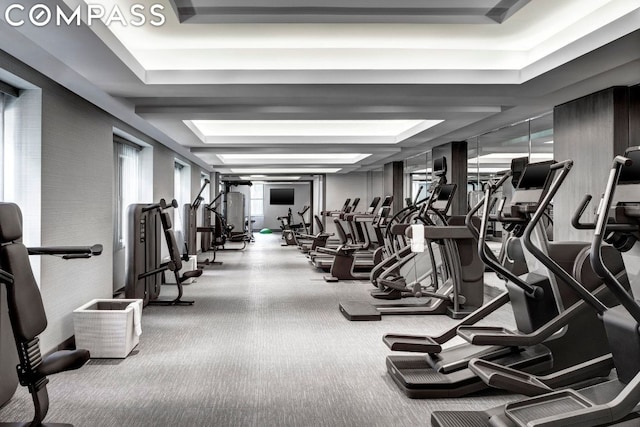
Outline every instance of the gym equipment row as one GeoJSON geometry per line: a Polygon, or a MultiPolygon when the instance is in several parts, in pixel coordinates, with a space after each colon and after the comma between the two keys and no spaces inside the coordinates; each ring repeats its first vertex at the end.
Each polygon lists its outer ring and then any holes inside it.
{"type": "MultiPolygon", "coordinates": [[[[388,374],[409,398],[451,398],[469,395],[491,387],[530,396],[506,405],[484,411],[435,411],[432,416],[432,426],[495,426],[639,425],[640,393],[639,333],[640,305],[633,297],[624,262],[635,262],[640,236],[640,147],[633,147],[615,159],[593,223],[580,220],[588,209],[592,196],[587,196],[574,215],[573,224],[575,228],[596,230],[593,242],[550,242],[548,230],[551,202],[571,171],[573,161],[529,163],[524,159],[515,159],[509,171],[485,187],[484,196],[464,217],[455,221],[433,205],[445,181],[436,182],[426,200],[412,202],[398,214],[381,221],[388,213],[376,208],[378,201],[374,200],[363,218],[377,225],[383,237],[376,240],[377,250],[396,257],[367,274],[346,276],[349,280],[367,279],[377,288],[371,292],[372,297],[395,299],[427,296],[431,301],[439,290],[453,301],[449,313],[459,304],[469,309],[455,325],[437,336],[390,333],[382,340],[395,353],[386,358],[388,374]],[[510,236],[506,241],[519,248],[523,265],[507,262],[488,247],[489,222],[499,223],[510,236]],[[501,326],[477,326],[478,322],[510,302],[516,327],[513,331],[501,326]],[[487,302],[482,301],[484,268],[491,270],[506,281],[506,290],[487,302]],[[421,266],[422,273],[414,272],[414,282],[410,284],[405,265],[421,266]],[[512,198],[497,197],[508,182],[513,186],[512,198]],[[460,275],[471,271],[480,280],[468,281],[460,275]],[[480,294],[476,307],[469,304],[467,296],[480,294]],[[446,346],[455,337],[462,338],[466,344],[446,346]]],[[[359,252],[368,260],[373,258],[366,232],[358,227],[358,214],[350,213],[348,200],[342,210],[325,213],[334,220],[339,241],[336,248],[315,247],[317,254],[338,255],[342,247],[354,260],[359,252]]],[[[359,302],[340,302],[340,311],[351,320],[377,320],[388,306],[393,314],[394,304],[359,302]],[[352,307],[368,307],[370,312],[354,317],[352,307]]],[[[314,253],[300,243],[301,252],[314,253]]]]}
{"type": "MultiPolygon", "coordinates": [[[[469,365],[482,381],[488,385],[524,394],[530,397],[484,411],[435,411],[432,416],[432,425],[439,427],[456,426],[461,424],[477,426],[559,426],[576,425],[585,426],[608,425],[631,426],[639,424],[640,381],[639,344],[640,305],[634,298],[629,286],[627,276],[616,270],[620,256],[637,255],[640,220],[638,193],[640,180],[640,147],[630,147],[623,155],[615,158],[593,222],[581,221],[593,196],[587,195],[575,213],[572,222],[575,228],[594,230],[594,238],[582,254],[580,268],[570,273],[550,257],[541,255],[541,248],[533,242],[531,224],[524,230],[523,241],[526,249],[537,255],[543,264],[575,290],[582,302],[598,321],[599,330],[604,331],[606,353],[543,376],[514,367],[506,367],[481,358],[473,358],[469,365]],[[588,285],[594,275],[604,283],[596,289],[590,289],[588,285]],[[590,382],[580,383],[580,378],[592,378],[590,382]],[[612,367],[615,372],[614,376],[608,375],[612,367]],[[601,292],[602,286],[606,287],[606,292],[601,292]]],[[[553,166],[560,171],[550,189],[541,199],[541,207],[549,203],[573,164],[569,161],[560,166],[553,166]]],[[[583,328],[583,342],[572,350],[576,352],[590,345],[593,329],[583,328]]],[[[537,208],[532,217],[534,224],[543,216],[543,209],[537,208]]]]}

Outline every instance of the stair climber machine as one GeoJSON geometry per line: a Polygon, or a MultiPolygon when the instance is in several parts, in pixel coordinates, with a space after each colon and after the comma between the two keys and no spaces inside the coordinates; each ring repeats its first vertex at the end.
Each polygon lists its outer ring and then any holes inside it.
{"type": "MultiPolygon", "coordinates": [[[[393,201],[393,196],[386,196],[378,208],[379,198],[374,198],[367,213],[350,213],[343,216],[351,231],[351,236],[358,236],[358,241],[352,244],[345,243],[336,249],[324,248],[318,248],[318,252],[333,256],[324,262],[331,262],[330,275],[323,278],[327,282],[336,282],[340,280],[368,280],[371,269],[375,266],[374,251],[378,242],[372,242],[368,224],[372,227],[377,227],[381,217],[379,213],[380,210],[387,211],[393,201]],[[357,273],[356,268],[366,271],[357,273]]],[[[340,235],[342,227],[339,220],[335,218],[336,227],[340,235]]],[[[317,266],[321,264],[322,260],[316,260],[317,266]]]]}
{"type": "MultiPolygon", "coordinates": [[[[536,376],[478,359],[471,360],[470,366],[488,385],[531,396],[525,399],[484,411],[461,411],[433,412],[432,425],[438,427],[471,426],[586,426],[616,425],[628,427],[640,425],[640,304],[634,298],[626,277],[610,269],[607,260],[612,250],[623,252],[626,264],[637,263],[640,247],[637,242],[640,236],[640,147],[631,147],[623,155],[615,158],[604,193],[597,209],[595,221],[591,223],[580,222],[592,198],[589,194],[574,215],[572,223],[578,229],[595,229],[594,238],[586,254],[594,271],[616,297],[616,306],[611,307],[601,301],[593,291],[582,288],[581,297],[597,312],[606,332],[611,353],[546,376],[536,376]],[[614,369],[617,376],[579,384],[576,377],[584,371],[597,371],[601,365],[614,369]]],[[[590,337],[591,330],[584,330],[585,338],[590,337]]],[[[560,268],[545,260],[555,269],[560,268]]],[[[532,244],[525,240],[528,247],[532,244]]]]}
{"type": "MultiPolygon", "coordinates": [[[[360,198],[354,198],[352,203],[351,199],[347,198],[343,206],[340,210],[328,211],[322,211],[321,216],[328,218],[332,221],[336,218],[339,218],[343,215],[347,213],[355,213],[360,201],[360,198]]],[[[323,246],[329,247],[334,249],[344,243],[338,238],[329,238],[323,246]]],[[[352,236],[346,236],[349,238],[352,236]]],[[[311,252],[309,255],[312,256],[311,252]]]]}
{"type": "Polygon", "coordinates": [[[193,305],[193,301],[182,300],[183,290],[182,284],[185,280],[201,276],[203,271],[199,269],[181,273],[182,261],[173,232],[170,218],[166,210],[172,208],[177,208],[179,203],[174,199],[170,205],[162,198],[158,204],[133,204],[128,207],[128,223],[126,252],[125,291],[125,297],[129,299],[143,299],[143,306],[152,305],[193,305]],[[163,274],[167,269],[174,273],[177,290],[177,297],[168,300],[159,298],[163,278],[163,274]],[[162,233],[169,253],[169,261],[163,262],[161,252],[162,233]]]}
{"type": "MultiPolygon", "coordinates": [[[[411,259],[421,263],[421,277],[411,285],[407,285],[405,276],[391,279],[378,278],[378,284],[384,286],[383,290],[372,291],[371,295],[376,299],[368,301],[346,301],[339,303],[340,311],[348,320],[381,320],[381,315],[415,315],[446,314],[455,319],[460,319],[482,306],[484,297],[483,280],[484,266],[476,252],[477,240],[464,224],[464,218],[452,217],[448,225],[441,221],[447,221],[441,213],[447,211],[456,185],[444,184],[435,193],[433,201],[424,206],[430,206],[442,225],[437,225],[426,216],[422,219],[429,225],[416,225],[404,224],[394,226],[394,233],[407,233],[408,237],[413,237],[413,232],[420,233],[425,236],[427,244],[422,247],[427,251],[420,253],[412,253],[405,258],[410,258],[405,263],[399,262],[405,266],[411,259]],[[428,291],[420,282],[425,278],[431,276],[433,271],[439,270],[435,257],[429,253],[432,242],[437,242],[437,250],[442,253],[441,258],[447,272],[446,279],[435,291],[428,291]],[[399,299],[403,294],[419,297],[424,295],[429,299],[403,303],[373,302],[377,299],[388,299],[397,295],[399,299]],[[438,204],[438,194],[444,194],[442,204],[438,204]],[[418,261],[418,255],[425,255],[418,261]]],[[[400,271],[401,265],[396,269],[400,271]]]]}
{"type": "Polygon", "coordinates": [[[309,236],[309,228],[311,224],[306,222],[305,216],[311,207],[308,205],[304,205],[302,211],[297,212],[298,216],[300,217],[302,222],[295,224],[294,222],[291,208],[289,208],[287,216],[283,217],[276,217],[281,223],[282,237],[285,242],[284,246],[300,246],[304,243],[310,243],[309,241],[313,239],[313,236],[309,236]]]}
{"type": "MultiPolygon", "coordinates": [[[[496,201],[493,195],[512,174],[508,172],[497,184],[487,186],[484,199],[467,214],[467,224],[472,233],[478,236],[478,254],[491,269],[509,279],[506,290],[453,327],[438,336],[388,334],[382,339],[391,350],[419,353],[419,355],[392,355],[387,358],[388,372],[405,394],[411,398],[458,397],[484,389],[488,386],[469,368],[469,360],[480,359],[533,374],[549,374],[606,355],[609,351],[604,329],[592,307],[581,299],[581,288],[575,287],[565,271],[580,271],[586,288],[605,303],[613,303],[612,295],[588,266],[589,243],[563,242],[548,243],[543,224],[538,221],[570,171],[572,161],[557,163],[551,161],[526,165],[509,205],[501,202],[495,218],[490,218],[489,212],[496,201]],[[488,222],[494,219],[506,224],[517,224],[513,232],[533,242],[525,250],[529,273],[518,277],[502,266],[486,245],[488,222]],[[510,300],[517,330],[500,327],[474,326],[478,321],[485,318],[510,300]],[[443,349],[442,345],[457,335],[469,343],[443,349]],[[472,218],[483,207],[480,231],[475,227],[472,218]],[[549,269],[549,258],[562,269],[549,269]],[[585,330],[590,336],[585,341],[585,330]],[[531,252],[530,247],[539,248],[531,252]]],[[[619,254],[607,252],[607,264],[617,274],[624,275],[624,265],[619,254]]],[[[604,366],[597,374],[607,376],[610,368],[604,366]]],[[[589,378],[595,376],[593,372],[583,374],[589,378]]],[[[583,379],[577,374],[575,381],[583,379]]]]}
{"type": "Polygon", "coordinates": [[[291,208],[289,208],[287,216],[280,216],[276,218],[281,222],[282,238],[285,242],[282,246],[299,246],[303,242],[298,242],[302,235],[309,236],[309,228],[311,224],[306,222],[305,215],[309,210],[311,206],[305,205],[301,211],[297,212],[298,215],[301,219],[301,223],[296,224],[295,225],[291,208]]]}
{"type": "MultiPolygon", "coordinates": [[[[358,205],[360,199],[356,197],[351,207],[344,211],[331,211],[322,213],[332,218],[336,231],[338,241],[329,243],[323,247],[334,250],[346,244],[357,246],[361,246],[367,249],[370,242],[365,241],[365,235],[356,231],[350,221],[357,212],[353,209],[358,205]],[[345,229],[345,225],[349,229],[348,233],[345,229]]],[[[334,254],[321,248],[317,248],[315,251],[309,252],[308,256],[311,262],[315,267],[329,272],[333,264],[334,254]]],[[[355,264],[355,269],[361,271],[364,269],[369,272],[370,268],[372,254],[364,250],[360,252],[359,257],[355,264]]],[[[371,202],[365,214],[372,214],[376,213],[380,199],[379,197],[374,197],[371,202]]]]}
{"type": "Polygon", "coordinates": [[[281,238],[284,242],[280,246],[296,245],[295,233],[292,228],[293,222],[292,208],[289,208],[286,216],[279,216],[276,218],[280,223],[281,234],[281,238]]]}
{"type": "MultiPolygon", "coordinates": [[[[299,244],[299,249],[305,254],[309,255],[309,253],[314,251],[319,247],[332,246],[337,247],[341,243],[336,239],[330,239],[335,234],[331,233],[326,233],[323,222],[318,215],[314,215],[315,228],[318,232],[314,235],[309,234],[307,235],[301,235],[302,240],[299,244]]],[[[350,209],[351,198],[347,198],[341,210],[337,211],[338,215],[343,212],[348,212],[350,209]]],[[[323,216],[330,216],[334,213],[331,211],[324,211],[320,213],[323,216]]]]}
{"type": "Polygon", "coordinates": [[[327,245],[331,236],[333,236],[333,233],[326,233],[321,219],[316,215],[314,215],[315,228],[318,232],[315,234],[301,234],[298,242],[298,246],[301,252],[307,254],[312,251],[319,247],[323,247],[327,245]]]}
{"type": "MultiPolygon", "coordinates": [[[[337,231],[338,237],[333,237],[335,233],[327,233],[326,237],[322,236],[314,242],[315,246],[312,251],[310,247],[306,255],[314,266],[328,272],[331,267],[332,256],[324,253],[320,253],[317,249],[321,247],[336,249],[340,246],[347,243],[354,243],[351,234],[346,233],[342,227],[337,231]],[[318,265],[316,265],[316,257],[318,260],[318,265]]],[[[350,205],[350,199],[347,199],[341,210],[331,211],[322,211],[321,214],[324,217],[329,217],[335,224],[335,219],[343,218],[348,213],[355,212],[360,200],[356,197],[350,205]]],[[[321,221],[317,221],[321,230],[324,232],[324,226],[321,221]]]]}
{"type": "MultiPolygon", "coordinates": [[[[13,396],[19,382],[16,367],[19,363],[15,340],[12,330],[6,286],[2,285],[0,289],[0,407],[4,406],[13,396]]],[[[104,247],[100,244],[89,246],[33,247],[25,248],[30,256],[56,256],[64,260],[85,259],[101,255],[104,247]]],[[[11,241],[17,243],[22,241],[21,235],[22,231],[18,226],[23,224],[21,209],[13,203],[0,203],[3,212],[10,216],[12,221],[0,224],[0,236],[10,236],[11,241]]],[[[1,268],[16,274],[15,266],[2,265],[1,268]]],[[[4,283],[11,283],[5,280],[11,276],[7,274],[2,276],[4,283]]]]}

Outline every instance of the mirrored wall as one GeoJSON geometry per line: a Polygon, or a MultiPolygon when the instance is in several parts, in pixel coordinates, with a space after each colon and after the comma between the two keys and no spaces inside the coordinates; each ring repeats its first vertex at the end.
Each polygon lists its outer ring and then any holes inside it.
{"type": "Polygon", "coordinates": [[[495,177],[501,172],[509,169],[512,158],[527,157],[530,163],[553,159],[553,117],[552,112],[544,115],[521,122],[483,134],[468,140],[468,171],[469,191],[482,190],[482,184],[495,177]]]}
{"type": "Polygon", "coordinates": [[[405,186],[404,191],[405,197],[410,199],[415,202],[417,197],[420,200],[425,198],[431,175],[431,168],[430,164],[431,158],[431,152],[424,152],[409,158],[405,161],[404,169],[405,173],[405,186]]]}

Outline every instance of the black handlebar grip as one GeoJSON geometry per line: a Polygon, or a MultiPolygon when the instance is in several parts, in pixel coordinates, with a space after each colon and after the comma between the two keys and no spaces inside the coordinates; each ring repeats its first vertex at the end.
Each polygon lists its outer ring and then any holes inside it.
{"type": "Polygon", "coordinates": [[[583,199],[579,207],[574,213],[571,220],[571,223],[573,227],[580,230],[591,229],[595,228],[595,223],[581,223],[580,220],[586,210],[592,199],[591,195],[587,194],[583,199]]]}

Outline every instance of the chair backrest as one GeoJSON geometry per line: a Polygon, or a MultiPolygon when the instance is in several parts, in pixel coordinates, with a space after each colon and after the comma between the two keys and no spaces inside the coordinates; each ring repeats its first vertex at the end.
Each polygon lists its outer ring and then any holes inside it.
{"type": "Polygon", "coordinates": [[[341,244],[345,244],[348,243],[348,236],[339,220],[340,219],[334,219],[334,223],[336,228],[336,233],[338,237],[341,244]]]}
{"type": "Polygon", "coordinates": [[[14,276],[13,284],[7,286],[7,303],[12,326],[16,341],[23,342],[31,341],[44,331],[48,325],[42,299],[38,286],[32,271],[27,248],[21,241],[22,237],[22,215],[19,207],[13,203],[0,203],[0,268],[14,276]]]}
{"type": "Polygon", "coordinates": [[[172,229],[172,223],[169,215],[167,212],[163,212],[160,214],[162,226],[164,231],[166,241],[171,261],[175,264],[175,270],[178,271],[182,268],[182,264],[180,251],[177,244],[174,233],[172,229]]]}
{"type": "Polygon", "coordinates": [[[322,220],[317,216],[319,215],[314,215],[314,218],[316,225],[318,233],[323,233],[324,231],[324,227],[322,223],[322,220]]]}

